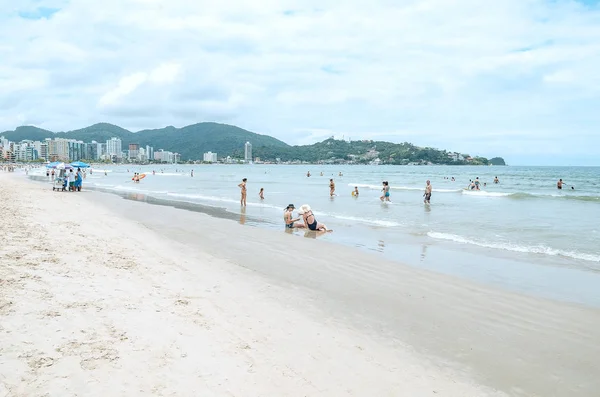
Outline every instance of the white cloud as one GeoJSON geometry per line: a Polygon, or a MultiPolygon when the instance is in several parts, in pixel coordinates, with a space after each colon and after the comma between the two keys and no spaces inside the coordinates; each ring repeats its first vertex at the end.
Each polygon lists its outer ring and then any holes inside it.
{"type": "Polygon", "coordinates": [[[488,155],[504,154],[513,164],[528,153],[554,153],[547,158],[556,162],[555,148],[570,146],[570,155],[597,153],[600,97],[600,9],[574,0],[505,0],[497,3],[474,0],[376,0],[367,5],[361,1],[263,1],[258,3],[236,0],[227,2],[174,0],[105,0],[99,8],[84,0],[27,0],[17,3],[0,0],[0,8],[10,12],[0,19],[0,116],[0,130],[16,128],[15,123],[36,123],[48,129],[66,130],[105,120],[133,129],[209,121],[229,122],[260,133],[268,133],[293,144],[339,135],[403,141],[488,155]],[[19,12],[35,13],[39,6],[61,9],[48,19],[20,19],[19,12]]]}
{"type": "Polygon", "coordinates": [[[100,98],[99,104],[103,106],[110,105],[114,105],[117,101],[126,96],[132,92],[147,80],[147,73],[134,73],[134,74],[123,77],[119,82],[117,86],[109,91],[100,98]]]}

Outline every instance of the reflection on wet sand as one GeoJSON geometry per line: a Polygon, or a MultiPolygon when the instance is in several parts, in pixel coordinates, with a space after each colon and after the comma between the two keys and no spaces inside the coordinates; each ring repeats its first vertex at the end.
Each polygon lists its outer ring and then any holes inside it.
{"type": "Polygon", "coordinates": [[[143,201],[147,201],[147,197],[146,194],[136,193],[127,193],[125,198],[130,199],[128,200],[143,201]]]}
{"type": "Polygon", "coordinates": [[[239,223],[243,225],[246,223],[246,207],[242,207],[241,210],[240,216],[239,223]]]}
{"type": "Polygon", "coordinates": [[[421,261],[424,261],[425,259],[426,258],[428,245],[422,245],[421,256],[420,254],[421,261]]]}
{"type": "Polygon", "coordinates": [[[326,231],[318,231],[306,230],[304,233],[304,237],[307,238],[311,238],[315,239],[327,233],[326,231]]]}

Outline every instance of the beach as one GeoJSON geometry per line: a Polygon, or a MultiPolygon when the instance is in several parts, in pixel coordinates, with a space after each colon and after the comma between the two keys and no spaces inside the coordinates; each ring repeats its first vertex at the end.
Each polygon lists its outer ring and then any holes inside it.
{"type": "Polygon", "coordinates": [[[243,225],[243,219],[220,219],[199,212],[130,200],[100,192],[84,191],[79,193],[52,192],[50,185],[26,181],[21,174],[0,173],[0,397],[17,396],[435,396],[596,396],[600,386],[600,310],[595,307],[527,295],[392,261],[382,256],[319,239],[303,238],[280,231],[243,225]]]}

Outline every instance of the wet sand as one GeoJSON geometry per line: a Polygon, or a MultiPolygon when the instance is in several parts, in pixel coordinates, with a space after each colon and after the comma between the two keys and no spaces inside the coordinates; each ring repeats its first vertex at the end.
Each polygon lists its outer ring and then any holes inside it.
{"type": "Polygon", "coordinates": [[[98,192],[54,193],[45,186],[0,173],[0,217],[3,227],[0,258],[0,395],[143,395],[422,396],[476,396],[495,395],[552,396],[595,396],[600,387],[600,310],[516,294],[384,260],[380,257],[315,239],[240,225],[236,222],[178,209],[131,201],[98,192]]]}

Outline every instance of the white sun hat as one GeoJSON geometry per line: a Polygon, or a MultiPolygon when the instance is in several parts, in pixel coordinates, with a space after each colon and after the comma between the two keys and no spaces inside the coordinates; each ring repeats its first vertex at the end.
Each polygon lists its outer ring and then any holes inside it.
{"type": "Polygon", "coordinates": [[[303,204],[298,211],[299,214],[303,214],[307,212],[311,211],[311,207],[307,204],[303,204]]]}

